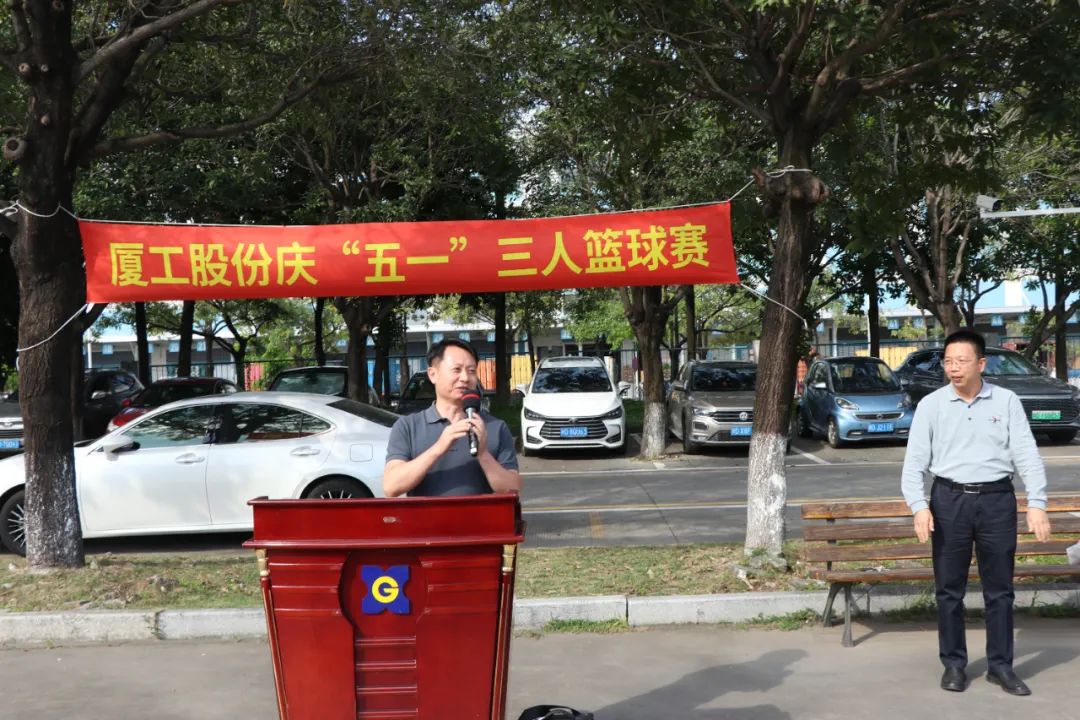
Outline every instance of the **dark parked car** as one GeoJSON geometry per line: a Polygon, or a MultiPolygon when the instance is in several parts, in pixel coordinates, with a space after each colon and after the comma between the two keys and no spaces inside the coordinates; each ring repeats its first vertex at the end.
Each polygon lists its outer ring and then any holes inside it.
{"type": "Polygon", "coordinates": [[[95,438],[105,434],[109,422],[125,406],[124,402],[130,400],[143,391],[144,387],[137,377],[129,371],[116,369],[88,371],[84,377],[83,432],[86,438],[95,438]]]}
{"type": "MultiPolygon", "coordinates": [[[[988,348],[986,352],[986,368],[983,375],[989,383],[1010,389],[1019,396],[1033,431],[1047,434],[1054,443],[1072,442],[1080,429],[1080,389],[1049,376],[1020,353],[1002,348],[988,348]]],[[[915,402],[944,385],[946,380],[942,364],[943,348],[912,352],[897,370],[896,375],[915,402]]]]}
{"type": "MultiPolygon", "coordinates": [[[[334,395],[344,398],[348,396],[347,368],[343,366],[312,366],[282,370],[275,376],[268,387],[268,391],[295,392],[334,395]]],[[[369,385],[369,404],[382,408],[387,407],[374,388],[369,385]]]]}
{"type": "Polygon", "coordinates": [[[19,451],[23,448],[23,437],[24,431],[17,391],[7,395],[0,403],[0,454],[19,451]]]}
{"type": "Polygon", "coordinates": [[[168,403],[214,394],[231,394],[237,391],[236,384],[229,380],[211,377],[172,377],[153,382],[142,392],[129,401],[124,402],[124,407],[109,423],[108,430],[113,430],[147,413],[152,409],[168,403]]]}
{"type": "MultiPolygon", "coordinates": [[[[435,390],[426,372],[417,372],[412,375],[398,399],[391,401],[391,409],[398,414],[405,415],[426,409],[435,401],[435,390]]],[[[485,412],[490,412],[490,399],[482,385],[478,381],[477,388],[481,395],[481,409],[485,412]]]]}

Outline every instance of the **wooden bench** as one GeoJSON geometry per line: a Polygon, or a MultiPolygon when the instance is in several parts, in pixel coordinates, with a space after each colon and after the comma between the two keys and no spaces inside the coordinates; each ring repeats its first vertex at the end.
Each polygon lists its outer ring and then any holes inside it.
{"type": "MultiPolygon", "coordinates": [[[[915,535],[911,512],[903,500],[808,503],[802,506],[803,536],[807,543],[825,542],[823,545],[807,545],[802,554],[803,561],[811,565],[811,577],[829,582],[829,592],[823,615],[823,624],[831,627],[833,602],[842,589],[845,603],[843,646],[852,647],[851,620],[852,586],[856,584],[876,584],[885,582],[934,581],[932,565],[912,562],[931,559],[931,542],[919,543],[915,535]],[[852,567],[847,564],[874,561],[875,567],[852,567]],[[877,564],[885,562],[900,563],[898,567],[883,567],[877,564]],[[845,563],[844,567],[834,569],[834,563],[845,563]]],[[[1080,565],[1067,564],[1065,552],[1076,540],[1064,539],[1041,542],[1032,539],[1026,525],[1026,499],[1018,498],[1018,534],[1017,557],[1058,556],[1062,563],[1048,565],[1017,562],[1013,577],[1080,577],[1080,565]]],[[[1055,494],[1050,497],[1047,508],[1053,534],[1080,533],[1080,518],[1068,514],[1080,511],[1080,495],[1055,494]]],[[[978,572],[973,555],[970,578],[978,578],[978,572]]]]}

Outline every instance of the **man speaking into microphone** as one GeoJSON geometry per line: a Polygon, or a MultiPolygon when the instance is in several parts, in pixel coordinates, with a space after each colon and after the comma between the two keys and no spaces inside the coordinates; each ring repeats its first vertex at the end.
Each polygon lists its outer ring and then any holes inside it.
{"type": "Polygon", "coordinates": [[[468,343],[455,339],[446,339],[432,346],[428,353],[428,376],[435,389],[436,401],[425,410],[399,418],[393,426],[388,443],[382,489],[387,497],[469,495],[496,492],[520,491],[522,483],[511,432],[504,422],[479,410],[477,355],[468,343]]]}

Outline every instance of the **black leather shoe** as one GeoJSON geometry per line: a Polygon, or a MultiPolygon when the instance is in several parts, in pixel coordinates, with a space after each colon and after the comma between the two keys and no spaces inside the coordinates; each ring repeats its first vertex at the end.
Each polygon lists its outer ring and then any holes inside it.
{"type": "Polygon", "coordinates": [[[1031,690],[1015,673],[1011,668],[996,670],[990,670],[987,674],[987,680],[992,683],[1000,686],[1007,693],[1018,696],[1026,696],[1031,694],[1031,690]]]}
{"type": "Polygon", "coordinates": [[[948,691],[961,692],[965,690],[967,681],[966,674],[963,668],[947,667],[945,670],[941,680],[941,688],[948,691]]]}

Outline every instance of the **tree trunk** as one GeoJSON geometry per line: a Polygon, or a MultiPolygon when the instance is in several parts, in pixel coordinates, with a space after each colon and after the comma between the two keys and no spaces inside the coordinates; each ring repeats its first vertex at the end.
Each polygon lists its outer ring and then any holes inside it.
{"type": "Polygon", "coordinates": [[[879,321],[879,293],[875,268],[869,265],[863,269],[863,281],[864,289],[867,299],[867,312],[869,347],[869,355],[876,358],[880,358],[880,343],[881,331],[879,321]]]}
{"type": "MultiPolygon", "coordinates": [[[[696,299],[694,286],[690,285],[685,287],[686,337],[686,360],[689,361],[698,359],[696,309],[696,299]]],[[[676,376],[673,368],[672,377],[676,376]]]]}
{"type": "Polygon", "coordinates": [[[205,366],[206,370],[205,375],[207,377],[211,377],[215,375],[213,355],[215,342],[216,342],[212,331],[206,335],[205,342],[205,366]]]}
{"type": "MultiPolygon", "coordinates": [[[[824,187],[811,173],[791,173],[774,180],[757,177],[767,194],[766,206],[775,208],[779,216],[767,296],[772,302],[764,302],[753,427],[748,468],[746,554],[764,554],[773,562],[782,564],[782,547],[785,537],[786,473],[784,464],[794,390],[798,342],[804,327],[802,320],[786,309],[802,307],[807,294],[806,269],[814,243],[812,221],[814,207],[826,194],[824,187]]],[[[781,165],[809,169],[811,141],[793,129],[781,144],[781,165]]]]}
{"type": "Polygon", "coordinates": [[[1056,318],[1057,326],[1055,334],[1055,377],[1064,382],[1068,382],[1068,373],[1069,365],[1067,337],[1067,318],[1066,314],[1067,294],[1063,289],[1066,285],[1065,270],[1059,267],[1055,274],[1056,318]]]}
{"type": "Polygon", "coordinates": [[[320,297],[315,299],[314,313],[314,354],[315,364],[321,366],[326,364],[326,354],[324,344],[324,325],[323,321],[325,304],[325,298],[320,297]]]}
{"type": "Polygon", "coordinates": [[[506,347],[507,327],[506,293],[497,293],[494,298],[495,314],[495,343],[495,371],[496,381],[494,401],[496,405],[503,407],[509,405],[510,389],[510,365],[506,347]]]}
{"type": "Polygon", "coordinates": [[[147,325],[146,302],[135,302],[135,323],[137,355],[138,378],[145,387],[151,383],[151,372],[147,325]]]}
{"type": "Polygon", "coordinates": [[[33,66],[28,80],[30,97],[22,157],[17,159],[19,200],[42,218],[20,211],[13,255],[20,287],[19,347],[28,348],[20,356],[20,402],[25,431],[26,525],[27,561],[31,568],[77,567],[83,565],[84,555],[75,485],[71,415],[73,359],[80,352],[82,326],[73,322],[49,341],[30,349],[50,337],[84,304],[86,283],[79,230],[74,218],[57,208],[72,209],[73,174],[66,157],[71,127],[75,56],[71,44],[72,3],[24,3],[33,28],[33,66]]]}
{"type": "Polygon", "coordinates": [[[192,358],[193,334],[195,310],[195,301],[183,301],[182,307],[179,340],[177,371],[177,377],[189,377],[192,373],[192,358]]]}
{"type": "Polygon", "coordinates": [[[959,330],[963,322],[963,318],[955,301],[951,299],[947,299],[936,303],[933,309],[933,313],[942,325],[943,330],[946,337],[959,330]]]}
{"type": "MultiPolygon", "coordinates": [[[[666,430],[663,385],[664,380],[660,349],[661,336],[666,325],[666,317],[659,316],[660,312],[651,312],[647,310],[645,320],[634,328],[642,363],[644,398],[645,407],[640,455],[641,459],[654,459],[663,455],[666,448],[666,430]]],[[[644,287],[645,307],[658,309],[662,300],[662,287],[644,287]]]]}
{"type": "Polygon", "coordinates": [[[367,342],[370,332],[366,326],[361,327],[349,322],[348,333],[347,362],[348,392],[349,398],[362,402],[368,402],[368,387],[367,342]]]}
{"type": "Polygon", "coordinates": [[[526,336],[527,350],[529,355],[531,375],[535,375],[537,362],[531,322],[526,321],[523,326],[526,336]]]}
{"type": "MultiPolygon", "coordinates": [[[[48,342],[20,354],[20,401],[25,430],[25,445],[27,557],[29,565],[36,568],[77,567],[85,562],[76,494],[73,457],[72,388],[82,382],[73,359],[81,354],[81,328],[74,322],[48,342]]],[[[37,218],[22,212],[14,253],[20,288],[19,340],[21,348],[37,344],[55,332],[86,300],[80,237],[74,219],[62,213],[50,218],[37,218]]],[[[62,173],[49,173],[39,168],[40,172],[23,170],[21,197],[34,211],[48,213],[58,204],[71,208],[70,188],[49,183],[46,178],[62,177],[62,173]]],[[[63,144],[58,149],[42,146],[36,155],[63,154],[63,144]]],[[[59,139],[44,135],[38,141],[46,145],[59,139]]]]}
{"type": "Polygon", "coordinates": [[[234,338],[231,352],[232,356],[237,380],[236,381],[238,391],[245,391],[247,388],[247,378],[245,365],[247,341],[238,338],[234,338]]]}

